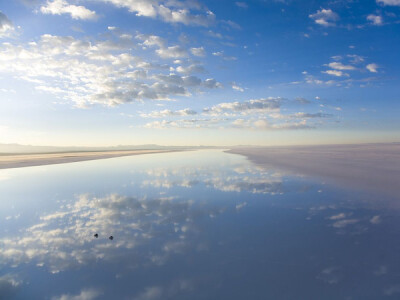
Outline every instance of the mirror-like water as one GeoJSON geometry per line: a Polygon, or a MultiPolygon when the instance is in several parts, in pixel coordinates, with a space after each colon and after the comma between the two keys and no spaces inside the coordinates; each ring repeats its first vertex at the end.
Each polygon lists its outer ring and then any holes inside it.
{"type": "Polygon", "coordinates": [[[325,184],[320,179],[296,176],[271,169],[263,169],[252,164],[242,156],[207,150],[136,156],[68,164],[5,170],[0,170],[0,299],[134,299],[138,300],[175,299],[399,299],[400,295],[400,223],[396,201],[382,196],[347,190],[325,184]]]}

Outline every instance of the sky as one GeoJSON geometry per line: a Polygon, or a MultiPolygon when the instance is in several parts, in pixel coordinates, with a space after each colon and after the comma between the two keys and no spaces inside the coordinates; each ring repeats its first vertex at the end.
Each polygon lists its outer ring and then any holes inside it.
{"type": "Polygon", "coordinates": [[[226,0],[16,0],[0,2],[0,143],[65,146],[100,146],[149,144],[172,145],[215,145],[220,146],[243,145],[338,144],[345,143],[400,142],[399,94],[400,42],[400,0],[341,0],[323,1],[267,0],[230,1],[226,0]]]}

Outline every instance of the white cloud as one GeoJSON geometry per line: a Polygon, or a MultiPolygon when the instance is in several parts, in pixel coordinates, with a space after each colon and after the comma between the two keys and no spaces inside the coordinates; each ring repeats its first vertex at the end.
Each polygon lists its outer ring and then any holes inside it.
{"type": "Polygon", "coordinates": [[[247,202],[244,202],[236,205],[236,210],[240,210],[246,206],[247,206],[247,202]]]}
{"type": "Polygon", "coordinates": [[[188,54],[186,50],[182,47],[178,45],[174,46],[172,46],[164,48],[161,48],[155,51],[161,58],[177,58],[186,57],[188,54]]]}
{"type": "Polygon", "coordinates": [[[168,109],[160,111],[154,111],[150,113],[146,114],[142,114],[139,116],[146,118],[161,118],[165,117],[184,116],[196,115],[198,113],[197,112],[188,108],[185,108],[185,109],[174,111],[168,110],[168,109]]]}
{"type": "Polygon", "coordinates": [[[347,216],[346,215],[345,213],[339,213],[339,214],[331,216],[331,217],[328,218],[331,220],[336,220],[343,219],[347,216]]]}
{"type": "Polygon", "coordinates": [[[161,299],[164,294],[164,290],[162,287],[158,286],[154,286],[152,287],[147,287],[144,292],[141,293],[141,294],[134,298],[134,300],[154,300],[161,299]]]}
{"type": "Polygon", "coordinates": [[[166,43],[164,39],[158,36],[154,35],[137,34],[136,39],[142,40],[143,41],[143,45],[148,46],[157,46],[160,48],[164,48],[166,43]]]}
{"type": "Polygon", "coordinates": [[[230,61],[238,60],[237,59],[237,57],[231,56],[226,56],[224,53],[224,51],[216,51],[218,52],[213,52],[212,55],[215,56],[220,57],[225,60],[230,61]]]}
{"type": "Polygon", "coordinates": [[[126,8],[131,12],[136,13],[137,16],[141,16],[161,19],[163,21],[170,23],[181,23],[187,25],[193,25],[206,27],[215,23],[216,17],[212,12],[195,1],[163,0],[98,0],[112,4],[118,7],[126,8]],[[198,13],[193,13],[194,10],[198,13]]]}
{"type": "Polygon", "coordinates": [[[230,20],[222,20],[221,23],[227,25],[229,30],[229,28],[230,28],[238,30],[240,30],[243,28],[240,25],[235,22],[234,22],[230,20]]]}
{"type": "Polygon", "coordinates": [[[349,225],[351,225],[359,222],[359,220],[355,219],[343,219],[345,220],[340,220],[335,222],[333,225],[333,227],[338,228],[343,228],[349,225]]]}
{"type": "Polygon", "coordinates": [[[232,89],[233,89],[240,92],[244,92],[244,89],[238,85],[234,82],[232,84],[232,89]]]}
{"type": "MultiPolygon", "coordinates": [[[[168,284],[163,286],[150,286],[145,288],[143,292],[139,293],[138,295],[133,298],[133,300],[149,300],[168,299],[172,299],[181,298],[177,295],[193,290],[193,281],[185,279],[181,279],[179,280],[175,280],[168,284]]],[[[167,248],[171,246],[175,248],[175,245],[180,245],[184,243],[179,242],[175,243],[166,245],[167,248]]]]}
{"type": "MultiPolygon", "coordinates": [[[[160,129],[173,128],[231,128],[257,130],[289,130],[314,128],[321,123],[319,119],[332,117],[333,115],[320,112],[316,113],[310,113],[300,112],[287,115],[283,115],[279,113],[281,98],[271,98],[267,99],[251,100],[243,102],[231,102],[221,103],[210,108],[203,108],[203,115],[210,115],[215,117],[210,119],[201,118],[170,120],[166,119],[158,121],[150,122],[144,125],[144,128],[160,129]],[[313,119],[317,120],[316,124],[313,119]]],[[[150,117],[159,118],[179,116],[196,115],[195,111],[186,109],[179,111],[164,110],[140,115],[143,117],[150,117]]]]}
{"type": "Polygon", "coordinates": [[[205,55],[205,51],[204,47],[200,47],[198,48],[192,48],[190,49],[191,53],[195,56],[204,57],[205,55]]]}
{"type": "Polygon", "coordinates": [[[248,120],[242,119],[238,119],[232,122],[232,126],[236,128],[250,129],[261,130],[287,130],[308,129],[313,128],[312,126],[308,125],[306,120],[295,122],[273,123],[269,122],[267,119],[263,118],[264,119],[248,120]]]}
{"type": "Polygon", "coordinates": [[[79,293],[81,294],[74,295],[68,294],[64,294],[60,296],[53,297],[52,300],[92,300],[97,298],[103,294],[99,291],[95,289],[84,289],[79,293]]]}
{"type": "Polygon", "coordinates": [[[366,67],[367,70],[373,73],[377,73],[378,71],[379,66],[377,64],[373,63],[369,64],[366,67]]]}
{"type": "MultiPolygon", "coordinates": [[[[190,89],[195,88],[196,92],[203,88],[218,88],[223,86],[214,79],[203,80],[195,76],[180,76],[169,72],[174,69],[169,65],[146,61],[140,57],[132,55],[132,48],[137,48],[132,36],[120,32],[111,28],[112,37],[106,40],[81,40],[70,37],[43,35],[38,41],[25,44],[18,44],[4,43],[0,45],[0,72],[31,83],[35,85],[38,91],[54,94],[62,101],[73,101],[77,107],[86,107],[92,104],[100,104],[111,106],[134,101],[142,101],[147,99],[158,100],[168,100],[175,96],[187,96],[192,95],[190,89]]],[[[139,35],[135,38],[144,41],[141,45],[161,47],[158,54],[162,57],[169,58],[186,55],[186,50],[180,46],[164,47],[165,43],[162,39],[156,36],[149,36],[139,35]]],[[[186,67],[178,67],[176,71],[187,75],[198,72],[205,72],[201,65],[191,65],[186,67]]]]}
{"type": "Polygon", "coordinates": [[[205,71],[204,67],[198,64],[191,64],[193,65],[185,66],[178,66],[176,69],[177,72],[185,74],[202,73],[206,72],[205,71]]]}
{"type": "Polygon", "coordinates": [[[382,16],[370,14],[370,15],[367,16],[367,20],[371,22],[374,25],[378,25],[378,26],[383,24],[383,21],[382,16]]]}
{"type": "Polygon", "coordinates": [[[211,30],[209,30],[206,34],[211,37],[221,39],[225,38],[224,37],[221,33],[215,32],[211,30]]]}
{"type": "Polygon", "coordinates": [[[235,1],[236,6],[242,8],[246,8],[244,9],[248,8],[248,7],[247,3],[243,2],[241,2],[237,1],[236,3],[235,1]]]}
{"type": "Polygon", "coordinates": [[[370,223],[374,224],[378,224],[381,223],[381,217],[379,215],[375,215],[377,216],[373,216],[370,220],[370,223]]]}
{"type": "Polygon", "coordinates": [[[251,100],[243,102],[229,102],[221,103],[210,108],[205,108],[202,112],[213,115],[237,113],[245,114],[252,113],[256,113],[274,111],[278,110],[281,106],[282,98],[267,98],[265,99],[261,99],[251,100]]]}
{"type": "Polygon", "coordinates": [[[298,118],[302,119],[317,118],[323,118],[332,117],[332,115],[331,114],[321,113],[309,113],[299,112],[292,115],[288,115],[288,118],[298,118]]]}
{"type": "Polygon", "coordinates": [[[335,23],[338,19],[339,21],[339,16],[334,12],[330,9],[320,9],[322,10],[318,10],[315,14],[310,14],[309,17],[314,20],[316,24],[323,26],[335,26],[335,23]]]}
{"type": "Polygon", "coordinates": [[[43,14],[50,14],[54,15],[69,14],[73,19],[92,20],[98,18],[95,12],[90,10],[83,6],[70,5],[67,1],[63,0],[54,0],[52,1],[48,0],[46,5],[41,7],[40,10],[43,14]]]}
{"type": "MultiPolygon", "coordinates": [[[[384,294],[388,296],[391,296],[395,294],[399,294],[400,292],[400,285],[398,284],[394,285],[392,285],[388,287],[387,286],[384,290],[384,294]]],[[[392,0],[394,1],[396,0],[392,0]]]]}
{"type": "Polygon", "coordinates": [[[13,299],[21,283],[12,276],[8,275],[3,275],[5,276],[0,276],[0,295],[1,299],[13,299]]]}
{"type": "Polygon", "coordinates": [[[377,3],[380,3],[384,5],[393,6],[400,6],[400,0],[377,0],[377,3]]]}
{"type": "Polygon", "coordinates": [[[182,129],[186,128],[193,129],[214,128],[218,126],[223,120],[219,118],[207,119],[202,118],[198,119],[197,117],[196,119],[191,119],[176,120],[172,121],[170,120],[166,120],[156,121],[147,123],[142,127],[152,129],[164,129],[171,128],[182,129]]]}
{"type": "Polygon", "coordinates": [[[14,31],[14,27],[12,23],[5,14],[3,14],[0,10],[0,38],[10,36],[10,34],[14,31]]]}
{"type": "Polygon", "coordinates": [[[335,77],[349,76],[349,74],[343,72],[338,70],[326,70],[328,71],[323,71],[323,73],[330,75],[337,76],[335,77]]]}
{"type": "Polygon", "coordinates": [[[217,52],[213,52],[212,54],[213,56],[217,56],[222,57],[224,55],[223,51],[219,51],[217,52]]]}
{"type": "Polygon", "coordinates": [[[301,97],[297,97],[296,99],[295,97],[295,101],[301,104],[310,104],[311,102],[311,101],[306,99],[306,98],[301,97]]]}
{"type": "MultiPolygon", "coordinates": [[[[144,41],[140,45],[147,47],[155,46],[159,48],[155,52],[158,56],[164,59],[173,59],[187,57],[188,53],[187,49],[179,45],[167,46],[166,41],[162,38],[158,36],[154,35],[150,35],[138,34],[135,38],[139,40],[144,41]]],[[[203,48],[191,48],[191,52],[195,55],[195,53],[200,55],[203,48]]]]}
{"type": "Polygon", "coordinates": [[[350,65],[343,65],[342,63],[338,62],[332,62],[328,64],[329,67],[333,69],[342,71],[345,70],[355,70],[356,68],[354,66],[350,65]]]}
{"type": "Polygon", "coordinates": [[[203,83],[203,86],[210,89],[214,89],[221,88],[223,87],[221,83],[216,81],[216,80],[212,78],[208,78],[210,79],[206,79],[203,83]]]}
{"type": "Polygon", "coordinates": [[[354,64],[358,64],[364,62],[365,58],[364,60],[364,57],[357,55],[351,54],[353,55],[347,55],[347,57],[351,59],[350,62],[354,64]]]}

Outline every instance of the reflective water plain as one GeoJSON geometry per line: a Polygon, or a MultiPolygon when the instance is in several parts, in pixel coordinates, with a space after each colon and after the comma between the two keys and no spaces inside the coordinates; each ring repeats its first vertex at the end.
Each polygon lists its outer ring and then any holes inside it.
{"type": "Polygon", "coordinates": [[[206,150],[126,157],[67,164],[4,170],[0,170],[0,299],[129,299],[142,300],[165,299],[400,299],[400,223],[397,199],[356,190],[350,190],[326,184],[323,179],[285,173],[279,170],[262,168],[249,162],[245,157],[226,153],[221,150],[206,150]]]}

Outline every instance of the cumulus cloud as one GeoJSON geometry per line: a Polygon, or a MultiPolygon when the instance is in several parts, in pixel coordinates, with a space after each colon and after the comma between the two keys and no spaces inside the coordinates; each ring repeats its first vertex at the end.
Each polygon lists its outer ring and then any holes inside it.
{"type": "Polygon", "coordinates": [[[374,25],[378,25],[378,26],[383,24],[383,20],[382,16],[371,14],[367,16],[367,20],[369,21],[374,25]]]}
{"type": "Polygon", "coordinates": [[[0,11],[0,38],[9,36],[14,30],[14,27],[12,23],[5,14],[0,11]]]}
{"type": "Polygon", "coordinates": [[[60,296],[58,296],[52,297],[52,300],[92,300],[97,298],[102,295],[102,292],[98,291],[100,290],[92,289],[83,289],[80,293],[76,295],[68,294],[64,294],[60,296]]]}
{"type": "Polygon", "coordinates": [[[138,34],[135,38],[143,41],[143,45],[148,46],[157,46],[160,48],[164,48],[166,43],[166,41],[162,38],[158,36],[154,35],[138,34]]]}
{"type": "Polygon", "coordinates": [[[180,294],[192,290],[193,286],[192,281],[185,279],[175,280],[171,283],[163,286],[150,286],[146,287],[143,291],[133,298],[133,300],[149,300],[168,299],[172,299],[176,298],[180,294]]]}
{"type": "Polygon", "coordinates": [[[286,121],[282,123],[272,123],[268,120],[264,118],[260,119],[237,119],[231,123],[234,128],[261,130],[286,130],[309,129],[314,127],[309,125],[306,120],[299,121],[293,122],[286,121]]]}
{"type": "Polygon", "coordinates": [[[185,57],[188,55],[187,50],[182,47],[178,45],[174,46],[172,46],[156,50],[156,53],[162,58],[180,58],[185,57]]]}
{"type": "Polygon", "coordinates": [[[237,113],[245,114],[257,112],[267,112],[277,110],[281,107],[282,98],[274,98],[270,97],[270,98],[251,100],[246,101],[242,102],[229,102],[221,103],[210,108],[206,108],[202,111],[208,114],[215,115],[237,113]]]}
{"type": "MultiPolygon", "coordinates": [[[[95,103],[112,106],[134,101],[153,100],[167,100],[175,96],[189,96],[193,87],[197,91],[202,88],[209,89],[222,87],[222,85],[214,79],[207,79],[203,80],[195,76],[181,76],[169,73],[172,68],[169,65],[146,61],[140,57],[131,55],[132,49],[138,47],[134,39],[138,39],[143,42],[138,46],[155,47],[161,47],[158,53],[161,58],[169,58],[186,55],[186,50],[179,46],[167,47],[165,41],[159,37],[152,35],[148,36],[138,35],[134,38],[127,34],[122,34],[110,26],[112,37],[106,40],[80,40],[72,37],[44,35],[37,41],[28,43],[24,45],[14,45],[10,43],[4,43],[0,45],[0,72],[12,75],[18,78],[35,84],[38,91],[54,94],[62,101],[73,101],[77,107],[86,107],[95,103]]],[[[192,65],[187,67],[178,67],[177,71],[186,75],[205,71],[200,65],[192,65]]]]}
{"type": "MultiPolygon", "coordinates": [[[[399,294],[400,292],[400,284],[395,284],[397,285],[392,285],[385,288],[384,289],[383,293],[387,296],[391,296],[395,294],[399,294]]],[[[400,3],[399,4],[400,6],[400,3]]]]}
{"type": "Polygon", "coordinates": [[[333,69],[342,71],[345,70],[355,70],[356,68],[354,66],[350,65],[345,65],[339,62],[332,62],[327,65],[333,69]]]}
{"type": "Polygon", "coordinates": [[[69,14],[73,19],[92,20],[97,18],[96,12],[90,10],[83,6],[70,5],[67,1],[63,0],[55,0],[51,1],[49,0],[46,4],[39,9],[44,14],[50,14],[54,15],[69,14]]]}
{"type": "Polygon", "coordinates": [[[240,30],[243,28],[240,25],[230,20],[222,20],[221,23],[228,26],[225,26],[229,29],[230,28],[238,30],[240,30]]]}
{"type": "Polygon", "coordinates": [[[338,228],[343,228],[349,225],[355,224],[359,222],[359,220],[357,219],[344,219],[342,220],[336,221],[333,225],[333,227],[338,228]]]}
{"type": "Polygon", "coordinates": [[[395,6],[400,6],[400,0],[377,0],[377,3],[384,4],[382,5],[395,6]]]}
{"type": "Polygon", "coordinates": [[[222,88],[223,87],[221,83],[216,81],[216,80],[212,78],[210,78],[206,79],[203,83],[203,87],[204,86],[207,88],[211,89],[215,89],[222,88]]]}
{"type": "Polygon", "coordinates": [[[239,1],[235,2],[235,4],[236,6],[242,8],[246,8],[244,9],[248,8],[248,6],[246,2],[240,2],[239,1]]]}
{"type": "Polygon", "coordinates": [[[185,74],[202,73],[206,72],[205,71],[205,69],[202,65],[196,64],[192,64],[188,66],[178,66],[176,69],[177,72],[185,74]]]}
{"type": "Polygon", "coordinates": [[[348,58],[350,58],[350,62],[354,64],[359,64],[365,61],[364,57],[358,55],[352,54],[347,55],[348,58]]]}
{"type": "Polygon", "coordinates": [[[125,8],[139,16],[154,18],[156,18],[169,23],[179,23],[187,25],[191,25],[207,27],[215,23],[216,19],[215,14],[195,1],[182,1],[176,0],[174,1],[168,0],[99,0],[101,1],[115,5],[117,7],[125,8]]]}
{"type": "Polygon", "coordinates": [[[17,290],[20,285],[20,282],[18,281],[13,277],[9,275],[5,275],[0,277],[0,299],[12,299],[17,290]]]}
{"type": "Polygon", "coordinates": [[[312,118],[325,118],[333,116],[331,114],[319,113],[309,113],[299,112],[292,115],[289,115],[289,117],[300,118],[307,118],[305,119],[312,118]]]}
{"type": "Polygon", "coordinates": [[[373,216],[370,220],[370,223],[375,224],[379,224],[381,221],[381,217],[379,215],[375,215],[377,216],[373,216]]]}
{"type": "MultiPolygon", "coordinates": [[[[243,129],[276,130],[309,129],[322,125],[321,119],[330,118],[334,115],[321,112],[313,113],[300,112],[289,114],[281,114],[280,111],[283,98],[278,98],[270,97],[268,98],[244,101],[242,102],[225,102],[209,107],[203,108],[202,115],[212,116],[214,118],[198,118],[173,120],[167,119],[151,122],[144,125],[145,128],[155,128],[159,129],[172,128],[234,128],[243,129]]],[[[143,117],[151,117],[164,118],[180,116],[195,115],[195,111],[187,110],[177,111],[166,110],[158,112],[153,112],[149,114],[142,114],[143,117]]]]}
{"type": "MultiPolygon", "coordinates": [[[[337,79],[322,80],[315,75],[312,75],[307,72],[302,72],[305,78],[305,82],[309,84],[326,85],[342,87],[350,87],[356,82],[360,82],[360,86],[364,84],[363,82],[367,82],[375,79],[370,77],[362,78],[359,77],[366,74],[365,68],[371,72],[374,73],[378,72],[379,65],[373,64],[367,64],[364,57],[354,54],[349,54],[345,55],[337,55],[330,57],[335,61],[322,65],[329,68],[329,69],[320,72],[328,75],[336,77],[337,79]],[[353,78],[354,72],[358,72],[358,78],[353,78]]],[[[292,84],[298,83],[297,81],[292,84]]]]}
{"type": "MultiPolygon", "coordinates": [[[[158,36],[154,35],[150,35],[138,34],[135,38],[142,41],[141,45],[147,47],[152,47],[154,46],[159,48],[155,52],[158,56],[164,59],[173,59],[187,57],[188,53],[187,49],[179,45],[167,46],[166,41],[162,38],[158,36]]],[[[201,49],[199,48],[191,48],[194,49],[201,49]]]]}
{"type": "Polygon", "coordinates": [[[203,118],[199,118],[195,119],[172,120],[166,120],[156,121],[147,123],[142,127],[152,129],[165,129],[169,128],[184,129],[182,128],[189,129],[194,129],[213,128],[218,127],[224,119],[216,118],[209,118],[207,119],[203,118]]]}
{"type": "Polygon", "coordinates": [[[321,271],[321,272],[317,277],[317,279],[321,280],[329,284],[336,284],[339,282],[340,278],[340,268],[336,267],[330,267],[321,271]]]}
{"type": "Polygon", "coordinates": [[[154,111],[150,113],[146,114],[142,114],[139,116],[146,118],[160,118],[174,116],[186,116],[195,115],[198,113],[197,112],[188,108],[185,108],[185,109],[174,111],[170,110],[154,111]]]}
{"type": "Polygon", "coordinates": [[[204,57],[205,55],[205,51],[204,47],[200,47],[198,48],[192,48],[190,49],[191,53],[195,56],[204,57]]]}
{"type": "Polygon", "coordinates": [[[338,14],[337,14],[330,9],[320,9],[322,10],[318,10],[316,13],[312,14],[309,15],[310,18],[313,19],[316,24],[327,27],[330,26],[335,26],[335,22],[340,19],[339,18],[338,14]]]}
{"type": "Polygon", "coordinates": [[[154,287],[149,287],[145,288],[145,290],[134,298],[134,300],[153,300],[162,299],[162,297],[164,294],[164,289],[160,286],[152,286],[154,287]]]}
{"type": "Polygon", "coordinates": [[[233,89],[240,92],[244,92],[244,89],[234,82],[232,84],[232,89],[233,89]]]}
{"type": "Polygon", "coordinates": [[[338,70],[329,70],[321,72],[329,75],[332,75],[337,77],[348,76],[350,75],[348,74],[338,70]]]}
{"type": "Polygon", "coordinates": [[[302,97],[297,97],[296,99],[295,97],[295,101],[301,104],[310,104],[311,102],[311,101],[306,99],[302,97]]]}
{"type": "Polygon", "coordinates": [[[233,56],[226,56],[224,53],[224,51],[216,51],[218,52],[213,52],[212,55],[215,56],[220,57],[225,60],[228,61],[232,61],[237,60],[237,57],[233,56]]]}
{"type": "Polygon", "coordinates": [[[377,64],[373,63],[369,64],[366,67],[367,70],[373,73],[377,73],[378,71],[379,66],[377,64]]]}

